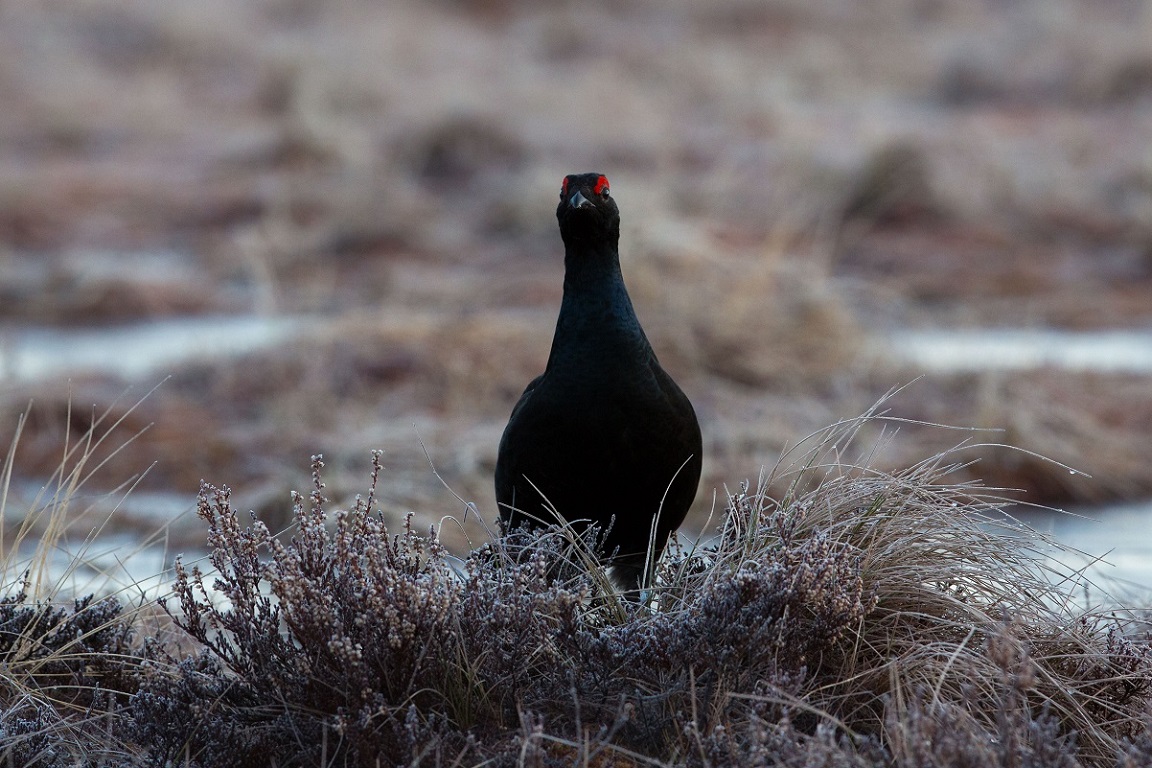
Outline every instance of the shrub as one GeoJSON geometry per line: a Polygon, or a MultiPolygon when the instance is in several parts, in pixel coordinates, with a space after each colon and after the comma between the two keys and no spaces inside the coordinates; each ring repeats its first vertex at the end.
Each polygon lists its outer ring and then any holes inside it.
{"type": "Polygon", "coordinates": [[[947,453],[892,475],[842,461],[861,420],[830,429],[798,463],[732,495],[718,535],[698,546],[675,548],[658,567],[656,585],[638,601],[621,600],[592,561],[587,544],[558,529],[489,542],[460,562],[439,546],[436,530],[416,531],[410,517],[392,533],[374,499],[381,466],[376,455],[368,493],[347,510],[329,511],[317,456],[311,495],[294,497],[295,537],[283,545],[256,519],[243,526],[225,488],[202,487],[198,513],[208,524],[214,578],[178,565],[172,620],[202,647],[200,653],[150,665],[133,700],[134,740],[148,747],[151,761],[187,765],[617,765],[621,764],[843,766],[1097,766],[1145,754],[1152,660],[1147,643],[1128,637],[1120,620],[1077,607],[1043,561],[990,525],[989,511],[1004,503],[989,492],[944,480],[958,466],[947,453]],[[778,500],[763,490],[783,479],[791,490],[778,500]]]}

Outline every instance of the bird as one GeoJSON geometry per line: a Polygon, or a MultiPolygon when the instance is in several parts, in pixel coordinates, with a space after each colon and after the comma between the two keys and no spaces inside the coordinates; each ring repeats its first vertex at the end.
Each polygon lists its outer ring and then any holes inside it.
{"type": "Polygon", "coordinates": [[[596,525],[601,530],[597,553],[618,590],[635,593],[648,587],[652,565],[660,558],[671,533],[681,525],[696,495],[702,467],[702,436],[697,416],[690,400],[660,364],[636,314],[623,279],[619,257],[620,215],[607,178],[601,173],[567,174],[562,183],[556,214],[564,247],[563,296],[545,372],[530,382],[513,409],[499,444],[494,481],[503,532],[567,523],[579,534],[596,525]]]}

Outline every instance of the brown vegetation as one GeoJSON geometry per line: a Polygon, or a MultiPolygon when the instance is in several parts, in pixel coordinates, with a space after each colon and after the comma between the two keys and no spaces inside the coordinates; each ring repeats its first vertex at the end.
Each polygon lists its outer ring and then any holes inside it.
{"type": "MultiPolygon", "coordinates": [[[[610,174],[625,211],[623,269],[661,357],[699,404],[711,444],[706,489],[753,464],[771,464],[787,444],[919,375],[863,355],[888,328],[914,325],[1055,325],[1079,329],[1145,325],[1152,316],[1147,108],[1148,12],[1136,3],[1065,3],[1057,13],[1040,0],[1001,6],[889,0],[868,10],[842,2],[694,5],[593,4],[576,15],[558,3],[247,4],[202,3],[197,14],[117,0],[60,14],[22,3],[5,9],[0,27],[0,147],[0,314],[8,323],[93,324],[241,310],[317,314],[297,346],[183,368],[124,424],[130,432],[156,424],[113,462],[122,476],[156,461],[144,484],[192,496],[200,479],[225,476],[247,487],[273,488],[299,480],[298,457],[322,450],[342,477],[345,458],[386,447],[390,472],[414,472],[399,484],[436,494],[413,424],[437,467],[484,509],[497,431],[522,383],[543,365],[562,275],[551,200],[561,174],[591,166],[610,174]]],[[[989,453],[979,472],[1049,503],[1147,494],[1148,391],[1119,378],[1050,373],[1000,377],[988,386],[945,375],[904,392],[899,407],[944,423],[1010,428],[1012,440],[1090,472],[1092,483],[1041,477],[989,453]],[[1046,375],[1073,416],[1063,424],[1029,388],[1046,375]],[[1095,462],[1102,446],[1122,460],[1095,462]]],[[[123,387],[105,377],[78,377],[68,386],[14,384],[0,394],[0,414],[9,425],[35,399],[20,475],[42,479],[56,459],[32,444],[55,442],[69,401],[114,410],[123,387]]]]}

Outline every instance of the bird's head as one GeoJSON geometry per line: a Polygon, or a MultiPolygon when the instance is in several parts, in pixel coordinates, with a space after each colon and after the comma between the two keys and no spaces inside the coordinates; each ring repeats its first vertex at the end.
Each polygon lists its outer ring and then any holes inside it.
{"type": "Polygon", "coordinates": [[[580,242],[610,242],[614,244],[619,239],[620,223],[619,210],[610,193],[609,182],[604,175],[597,173],[570,174],[563,179],[557,213],[562,237],[565,243],[580,242]]]}

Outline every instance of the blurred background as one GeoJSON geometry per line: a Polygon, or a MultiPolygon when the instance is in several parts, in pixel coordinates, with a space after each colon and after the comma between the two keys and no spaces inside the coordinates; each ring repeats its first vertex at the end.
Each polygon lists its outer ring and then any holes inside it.
{"type": "Polygon", "coordinates": [[[543,369],[561,293],[562,252],[553,210],[564,173],[605,172],[623,213],[622,267],[639,314],[662,361],[694,400],[706,434],[705,472],[689,532],[699,532],[726,497],[816,430],[863,412],[896,387],[883,409],[895,417],[990,431],[872,423],[860,434],[859,453],[879,468],[900,468],[967,441],[955,481],[979,480],[1025,502],[1070,508],[1101,522],[1058,516],[1036,519],[1072,544],[1109,559],[1125,577],[1151,578],[1152,470],[1152,3],[1145,0],[669,0],[660,4],[630,0],[201,0],[193,4],[129,0],[61,4],[6,0],[0,13],[0,442],[18,440],[4,523],[15,527],[62,464],[87,454],[75,516],[117,514],[102,532],[121,547],[151,540],[162,523],[160,561],[203,544],[204,527],[188,513],[201,479],[233,487],[235,501],[280,528],[291,513],[290,489],[309,490],[309,456],[324,454],[329,495],[340,504],[367,490],[371,448],[384,449],[379,499],[390,515],[412,512],[422,528],[452,515],[443,536],[457,552],[481,541],[496,515],[491,479],[500,432],[523,386],[543,369]],[[92,426],[99,441],[66,456],[92,426]]]}

